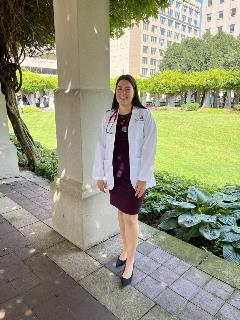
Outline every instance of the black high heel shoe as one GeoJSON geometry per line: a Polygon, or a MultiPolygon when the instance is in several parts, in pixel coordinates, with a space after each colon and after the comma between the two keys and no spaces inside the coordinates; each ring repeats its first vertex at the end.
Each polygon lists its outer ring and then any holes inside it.
{"type": "Polygon", "coordinates": [[[118,267],[123,266],[126,262],[127,259],[123,260],[120,259],[120,255],[117,259],[116,263],[116,267],[118,267]]]}
{"type": "MultiPolygon", "coordinates": [[[[126,287],[127,285],[131,284],[133,276],[133,271],[132,269],[132,274],[130,278],[124,278],[122,275],[121,280],[122,287],[126,287]]],[[[133,268],[134,270],[134,265],[133,268]]],[[[123,272],[124,274],[124,271],[123,272]]]]}

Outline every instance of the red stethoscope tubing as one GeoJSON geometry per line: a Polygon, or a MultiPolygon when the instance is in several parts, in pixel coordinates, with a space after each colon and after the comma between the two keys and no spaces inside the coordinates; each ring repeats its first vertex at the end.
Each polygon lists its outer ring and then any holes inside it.
{"type": "MultiPolygon", "coordinates": [[[[114,123],[115,122],[119,112],[119,108],[116,108],[116,109],[109,119],[106,127],[106,133],[110,133],[110,131],[114,123]],[[111,126],[109,132],[107,129],[113,117],[114,117],[114,119],[111,126]]],[[[131,111],[128,118],[127,124],[128,126],[132,113],[132,109],[131,107],[131,111]]]]}

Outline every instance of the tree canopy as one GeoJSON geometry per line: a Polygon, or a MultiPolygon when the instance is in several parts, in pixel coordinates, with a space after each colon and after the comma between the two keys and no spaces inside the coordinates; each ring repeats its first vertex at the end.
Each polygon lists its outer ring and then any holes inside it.
{"type": "Polygon", "coordinates": [[[221,32],[213,36],[208,32],[201,38],[196,38],[186,39],[180,44],[173,44],[167,51],[160,67],[161,71],[169,69],[172,70],[178,70],[185,73],[188,72],[196,71],[200,72],[206,70],[218,68],[222,68],[232,70],[240,69],[240,41],[236,39],[232,36],[221,32]]]}

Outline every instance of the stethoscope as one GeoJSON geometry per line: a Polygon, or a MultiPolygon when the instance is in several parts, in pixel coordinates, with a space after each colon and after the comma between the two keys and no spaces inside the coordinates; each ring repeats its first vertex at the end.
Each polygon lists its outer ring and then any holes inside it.
{"type": "MultiPolygon", "coordinates": [[[[106,129],[106,133],[109,134],[113,134],[113,132],[111,130],[118,116],[119,112],[119,108],[116,108],[112,115],[110,117],[107,124],[106,129]],[[110,129],[109,126],[110,122],[111,124],[110,129]],[[112,118],[113,120],[111,123],[112,118]]],[[[122,127],[122,131],[126,133],[128,130],[128,126],[132,113],[132,109],[134,108],[132,108],[127,120],[127,123],[122,127]]]]}

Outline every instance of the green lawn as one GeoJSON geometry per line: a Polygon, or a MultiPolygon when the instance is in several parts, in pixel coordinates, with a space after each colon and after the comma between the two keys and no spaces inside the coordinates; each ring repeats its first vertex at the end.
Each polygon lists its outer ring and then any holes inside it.
{"type": "MultiPolygon", "coordinates": [[[[184,112],[163,110],[163,111],[154,110],[152,113],[157,123],[158,129],[158,141],[155,168],[160,170],[164,170],[185,177],[192,178],[212,184],[221,185],[228,183],[233,184],[240,184],[240,171],[238,165],[240,157],[240,113],[227,112],[222,110],[210,112],[184,112]]],[[[55,125],[54,113],[47,112],[27,113],[22,116],[35,140],[40,142],[48,148],[56,148],[55,125]]]]}

